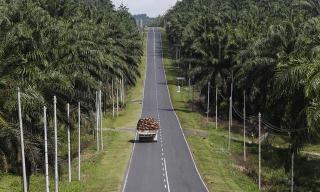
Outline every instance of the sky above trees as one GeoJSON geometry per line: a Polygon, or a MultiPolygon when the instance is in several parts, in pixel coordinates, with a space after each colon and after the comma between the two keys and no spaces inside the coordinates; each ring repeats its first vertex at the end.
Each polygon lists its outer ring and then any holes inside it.
{"type": "Polygon", "coordinates": [[[171,7],[175,4],[177,0],[112,0],[116,7],[120,7],[118,6],[122,3],[127,7],[132,14],[138,14],[145,13],[149,16],[154,17],[160,15],[158,14],[163,14],[171,7]]]}

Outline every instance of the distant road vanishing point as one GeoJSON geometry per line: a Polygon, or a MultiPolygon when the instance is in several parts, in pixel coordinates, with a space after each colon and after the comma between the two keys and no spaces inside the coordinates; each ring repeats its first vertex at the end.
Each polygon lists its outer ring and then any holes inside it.
{"type": "Polygon", "coordinates": [[[123,187],[124,192],[188,192],[207,192],[208,190],[199,173],[194,161],[177,117],[173,109],[168,89],[163,62],[162,40],[160,31],[156,28],[150,28],[148,32],[147,53],[147,69],[145,79],[144,95],[143,102],[142,117],[151,116],[160,119],[160,129],[158,138],[158,142],[146,142],[142,143],[134,142],[133,152],[126,175],[123,187]]]}

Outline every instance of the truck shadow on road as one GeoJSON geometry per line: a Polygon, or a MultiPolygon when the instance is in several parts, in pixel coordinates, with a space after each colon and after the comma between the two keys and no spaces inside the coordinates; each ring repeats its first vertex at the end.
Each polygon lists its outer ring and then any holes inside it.
{"type": "Polygon", "coordinates": [[[174,111],[174,109],[173,108],[169,109],[167,109],[159,108],[160,111],[174,111]]]}
{"type": "Polygon", "coordinates": [[[174,111],[178,112],[178,111],[186,113],[192,113],[192,111],[190,110],[176,108],[174,109],[170,108],[172,109],[161,109],[161,108],[158,110],[163,111],[174,111]]]}
{"type": "Polygon", "coordinates": [[[139,143],[139,140],[133,139],[132,139],[127,142],[131,143],[139,143]]]}
{"type": "Polygon", "coordinates": [[[159,85],[167,85],[167,82],[158,82],[159,85]]]}
{"type": "Polygon", "coordinates": [[[135,143],[157,143],[155,141],[146,139],[144,140],[140,140],[132,139],[127,142],[132,143],[134,144],[135,143]]]}

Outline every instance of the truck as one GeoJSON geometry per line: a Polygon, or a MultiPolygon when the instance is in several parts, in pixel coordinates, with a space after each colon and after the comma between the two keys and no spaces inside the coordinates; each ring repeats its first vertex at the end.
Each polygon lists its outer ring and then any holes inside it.
{"type": "Polygon", "coordinates": [[[152,140],[152,141],[157,142],[158,134],[158,132],[160,128],[160,124],[158,119],[151,117],[146,117],[139,119],[139,120],[137,124],[137,134],[140,142],[141,141],[152,140]]]}

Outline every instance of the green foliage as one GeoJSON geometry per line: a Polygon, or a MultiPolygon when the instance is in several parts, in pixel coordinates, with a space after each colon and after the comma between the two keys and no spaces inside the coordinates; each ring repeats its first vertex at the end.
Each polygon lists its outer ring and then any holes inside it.
{"type": "MultiPolygon", "coordinates": [[[[318,138],[320,131],[320,120],[319,101],[320,97],[319,62],[319,47],[320,43],[319,36],[320,29],[319,14],[320,6],[318,0],[278,0],[268,1],[240,0],[184,0],[179,2],[161,19],[166,21],[166,29],[173,53],[177,50],[177,54],[182,57],[177,60],[181,68],[180,73],[191,79],[201,87],[201,93],[206,97],[207,83],[211,82],[212,88],[211,93],[215,91],[216,85],[224,97],[229,99],[231,90],[232,74],[234,75],[233,99],[235,107],[239,109],[243,107],[243,90],[247,95],[247,114],[257,116],[258,112],[262,113],[263,118],[280,128],[271,130],[266,127],[264,132],[287,135],[287,132],[291,132],[289,142],[291,151],[296,152],[302,149],[304,145],[312,139],[318,138]]],[[[214,111],[215,94],[211,94],[212,108],[210,111],[214,111]]],[[[227,118],[228,114],[222,114],[220,118],[227,118]]]]}
{"type": "MultiPolygon", "coordinates": [[[[80,1],[68,0],[61,1],[55,0],[40,0],[10,1],[0,0],[0,119],[0,170],[16,173],[20,173],[20,136],[17,115],[17,86],[22,90],[23,121],[25,133],[28,175],[31,175],[34,169],[43,167],[43,140],[42,107],[48,106],[49,138],[52,138],[53,96],[56,95],[58,100],[58,107],[59,136],[63,137],[64,131],[67,124],[66,115],[66,103],[70,103],[72,120],[71,125],[73,130],[77,120],[75,109],[79,100],[81,103],[84,129],[82,133],[92,133],[92,123],[95,107],[95,93],[99,88],[104,92],[103,99],[104,109],[110,104],[111,92],[111,84],[123,77],[126,87],[134,85],[139,74],[139,65],[142,54],[142,38],[136,26],[134,18],[129,14],[127,8],[123,7],[115,10],[110,0],[89,1],[85,0],[80,1]]],[[[53,140],[49,139],[50,158],[52,157],[53,140]]],[[[60,146],[65,141],[60,140],[60,146]]]]}

